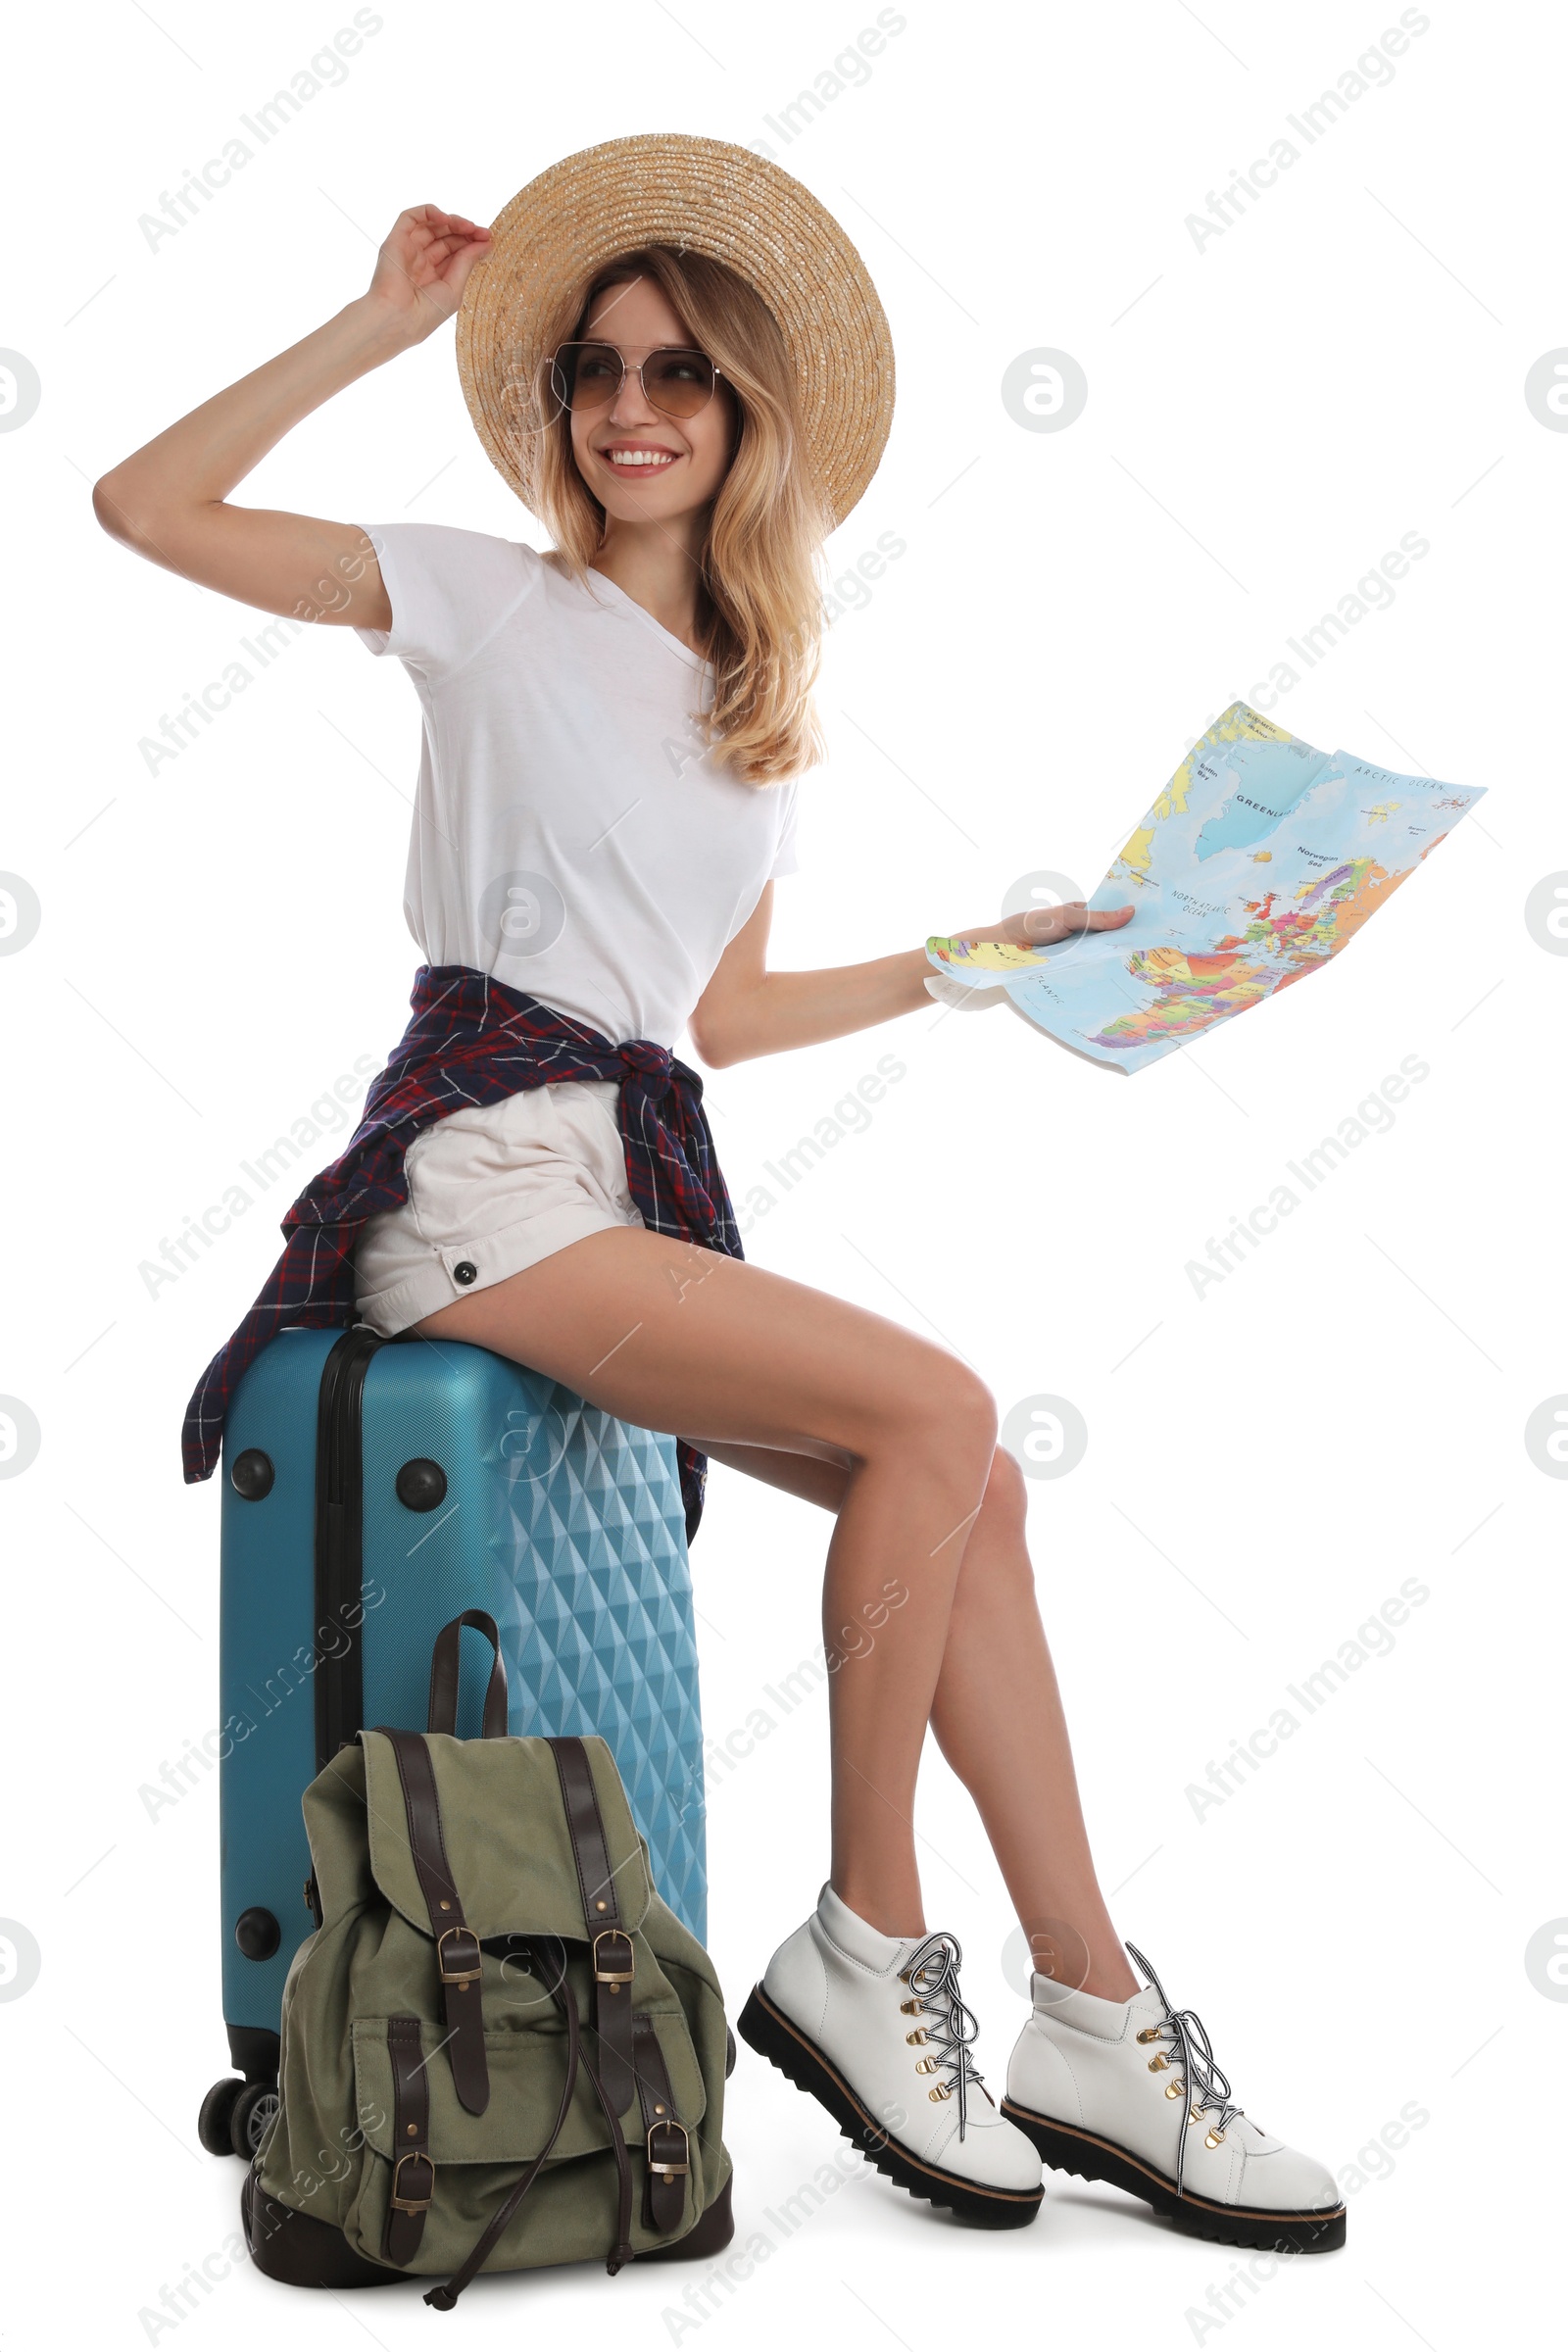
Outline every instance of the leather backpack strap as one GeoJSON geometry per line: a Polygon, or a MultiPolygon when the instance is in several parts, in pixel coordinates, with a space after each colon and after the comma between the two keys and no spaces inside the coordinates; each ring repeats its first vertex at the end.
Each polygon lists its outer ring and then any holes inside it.
{"type": "Polygon", "coordinates": [[[458,2096],[468,2113],[484,2114],[489,2098],[481,1989],[481,1955],[478,1939],[468,1926],[445,1853],[437,1789],[425,1735],[382,1728],[396,1758],[404,1795],[411,1852],[434,1936],[447,2031],[446,2048],[458,2096]]]}
{"type": "Polygon", "coordinates": [[[585,2048],[582,2054],[582,2064],[609,2124],[617,2178],[616,2244],[607,2259],[607,2271],[611,2277],[635,2257],[630,2240],[632,2180],[630,2160],[619,2114],[612,2106],[603,2079],[603,2046],[601,2042],[599,2066],[585,2048]]]}
{"type": "Polygon", "coordinates": [[[387,2263],[407,2268],[418,2250],[426,2214],[434,2196],[435,2173],[428,2146],[428,2080],[423,2059],[419,2020],[412,2017],[389,2018],[387,2037],[394,2091],[393,2143],[393,2176],[383,2250],[387,2263]]]}
{"type": "Polygon", "coordinates": [[[461,1630],[466,1626],[481,1632],[492,1644],[495,1654],[483,1704],[481,1736],[486,1739],[506,1738],[508,1721],[508,1682],[497,1622],[488,1612],[475,1608],[466,1610],[442,1629],[433,1646],[427,1723],[430,1734],[455,1734],[459,1689],[461,1630]]]}
{"type": "Polygon", "coordinates": [[[690,2172],[690,2143],[686,2129],[677,2119],[670,2079],[652,2016],[641,2012],[634,2017],[634,2054],[637,2084],[646,2137],[646,2171],[642,2220],[648,2229],[665,2235],[679,2227],[685,2213],[686,2181],[690,2172]]]}
{"type": "Polygon", "coordinates": [[[635,2086],[631,1986],[634,1973],[634,1954],[630,1937],[621,1921],[602,1818],[587,1754],[580,1738],[551,1738],[575,1862],[592,1962],[592,2002],[590,2021],[597,2041],[592,2071],[603,2091],[608,2110],[618,2119],[631,2104],[635,2086]]]}
{"type": "Polygon", "coordinates": [[[566,2119],[576,2086],[581,2051],[579,2015],[574,1995],[564,1975],[553,1996],[566,2027],[567,2060],[563,2090],[549,2137],[539,2155],[527,2163],[491,2221],[457,2272],[443,2284],[425,2293],[423,2301],[437,2309],[450,2310],[487,2258],[553,2151],[566,2119]]]}

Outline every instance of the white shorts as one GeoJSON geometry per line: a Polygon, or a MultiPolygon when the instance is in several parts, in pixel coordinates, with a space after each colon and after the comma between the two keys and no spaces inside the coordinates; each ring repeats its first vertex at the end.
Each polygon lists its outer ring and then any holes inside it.
{"type": "Polygon", "coordinates": [[[384,1337],[394,1336],[464,1296],[495,1284],[596,1231],[644,1224],[630,1197],[617,1115],[617,1081],[562,1082],[512,1095],[497,1104],[454,1112],[416,1135],[405,1157],[409,1197],[403,1207],[368,1219],[355,1250],[358,1316],[384,1337]]]}

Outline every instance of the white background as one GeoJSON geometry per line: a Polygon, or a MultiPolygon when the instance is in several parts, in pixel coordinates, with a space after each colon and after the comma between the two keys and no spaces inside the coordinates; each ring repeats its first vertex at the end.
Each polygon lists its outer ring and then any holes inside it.
{"type": "MultiPolygon", "coordinates": [[[[787,143],[766,127],[876,16],[868,5],[412,9],[392,3],[349,71],[156,250],[137,223],[352,18],[327,0],[245,10],[103,2],[14,36],[5,342],[40,371],[38,414],[0,442],[12,549],[0,585],[9,663],[2,864],[39,894],[38,937],[0,967],[8,1029],[7,1297],[0,1387],[38,1416],[38,1459],[5,1487],[8,1770],[1,1912],[37,1938],[37,1983],[4,2004],[15,2340],[318,2345],[614,2330],[616,2341],[946,2347],[956,2339],[1458,2347],[1493,2331],[1541,2260],[1568,2011],[1526,1975],[1527,1940],[1568,1909],[1555,1802],[1564,1488],[1526,1456],[1526,1415],[1567,1386],[1554,1194],[1564,1132],[1557,1065],[1567,964],[1527,933],[1526,894],[1568,862],[1556,684],[1567,441],[1526,408],[1526,369],[1567,340],[1561,242],[1562,23],[1546,8],[1435,5],[1396,70],[1308,149],[1285,126],[1399,17],[1374,0],[1005,11],[912,0],[871,72],[787,143]],[[1348,2247],[1223,2297],[1241,2258],[1177,2237],[1113,2192],[1054,2179],[1037,2226],[1001,2239],[959,2230],[870,2178],[849,2181],[789,2237],[764,2216],[843,2149],[822,2114],[743,2049],[728,2110],[741,2233],[772,2240],[765,2263],[688,2308],[680,2269],[483,2283],[444,2322],[408,2296],[293,2296],[230,2258],[240,2170],[196,2150],[196,2103],[225,2060],[218,1978],[216,1775],[151,1820],[137,1791],[216,1719],[218,1489],[182,1487],[175,1444],[187,1390],[274,1259],[284,1185],[156,1297],[137,1269],[337,1078],[398,1037],[416,956],[399,909],[418,724],[412,689],[344,631],[303,635],[184,754],[149,774],[137,742],[229,663],[257,616],[134,560],[96,529],[88,486],[114,461],[352,298],[399,209],[431,200],[486,220],[551,160],[610,136],[662,127],[767,143],[848,226],[887,305],[899,359],[899,410],[878,478],[830,550],[836,575],[889,531],[907,549],[831,634],[820,703],[833,757],[808,783],[800,873],[777,890],[781,965],[876,955],[994,914],[1015,877],[1058,867],[1090,887],[1192,739],[1409,531],[1431,552],[1275,709],[1296,733],[1492,795],[1330,972],[1130,1081],[1079,1063],[1004,1012],[941,1014],[714,1077],[709,1101],[736,1198],[890,1051],[907,1067],[873,1117],[751,1230],[753,1257],[948,1340],[1010,1405],[1041,1393],[1071,1398],[1090,1431],[1081,1466],[1032,1486],[1031,1535],[1102,1870],[1119,1923],[1204,2019],[1243,2102],[1348,2180],[1348,2247]],[[1245,1264],[1199,1298],[1184,1269],[1409,1054],[1431,1075],[1245,1264]],[[1430,1597],[1271,1760],[1200,1819],[1187,1792],[1410,1577],[1430,1597]],[[1090,400],[1066,431],[1022,431],[1002,406],[1003,370],[1041,346],[1077,358],[1090,400]],[[1200,251],[1184,221],[1282,134],[1303,151],[1274,188],[1200,251]],[[207,2260],[212,2280],[172,2323],[159,2293],[207,2260]],[[1373,2162],[1357,2156],[1408,2105],[1430,2120],[1373,2162]]],[[[447,329],[303,424],[239,496],[354,520],[432,519],[539,541],[468,427],[447,329]]],[[[732,2006],[814,1899],[825,1865],[825,1721],[819,1698],[776,1727],[711,1788],[712,1944],[732,2006]]],[[[709,1730],[725,1740],[814,1642],[823,1519],[718,1471],[695,1557],[709,1730]]],[[[957,1932],[993,2085],[1024,2013],[1003,1965],[1009,1912],[966,1801],[933,1756],[918,1816],[931,1922],[957,1932]]]]}

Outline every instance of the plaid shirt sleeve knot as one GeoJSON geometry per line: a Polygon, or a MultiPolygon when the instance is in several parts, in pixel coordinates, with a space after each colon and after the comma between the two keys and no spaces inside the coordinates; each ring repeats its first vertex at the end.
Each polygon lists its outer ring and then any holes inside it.
{"type": "MultiPolygon", "coordinates": [[[[354,1321],[354,1251],[359,1230],[368,1218],[407,1201],[406,1151],[417,1133],[455,1111],[493,1103],[537,1086],[575,1080],[619,1080],[619,1119],[630,1194],[649,1230],[740,1258],[743,1249],[703,1105],[701,1077],[664,1048],[645,1039],[617,1045],[488,975],[463,966],[423,967],[416,977],[409,1028],[369,1089],[361,1124],[340,1156],[308,1185],[282,1220],[285,1248],[257,1300],[202,1376],[187,1407],[182,1436],[185,1480],[204,1480],[218,1464],[227,1408],[247,1368],[277,1332],[288,1326],[325,1327],[354,1321]]],[[[706,1482],[706,1457],[684,1442],[677,1446],[689,1537],[696,1533],[706,1482]]]]}

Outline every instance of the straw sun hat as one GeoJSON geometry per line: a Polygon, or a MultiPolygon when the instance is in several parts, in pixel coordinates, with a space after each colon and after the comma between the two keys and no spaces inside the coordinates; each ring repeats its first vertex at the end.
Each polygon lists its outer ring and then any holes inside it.
{"type": "Polygon", "coordinates": [[[469,278],[457,321],[457,355],[461,382],[475,428],[489,457],[525,505],[532,500],[516,427],[516,387],[534,381],[561,301],[613,256],[650,243],[666,244],[719,259],[750,284],[768,304],[792,357],[808,452],[837,525],[856,506],[875,471],[890,429],[895,390],[894,355],[886,318],[865,267],[843,228],[803,185],[777,166],[727,142],[671,132],[619,138],[573,154],[546,170],[512,199],[492,224],[493,244],[469,278]]]}

